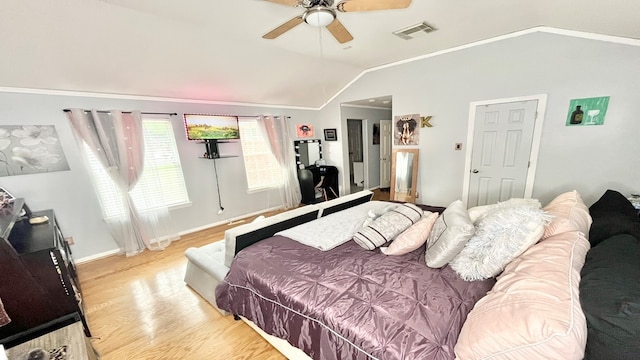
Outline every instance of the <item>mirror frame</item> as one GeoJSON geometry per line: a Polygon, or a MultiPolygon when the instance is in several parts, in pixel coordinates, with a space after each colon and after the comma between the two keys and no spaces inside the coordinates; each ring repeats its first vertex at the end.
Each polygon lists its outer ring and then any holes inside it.
{"type": "Polygon", "coordinates": [[[402,149],[394,148],[392,152],[391,180],[390,189],[390,200],[398,201],[415,203],[416,196],[417,192],[417,183],[419,156],[419,149],[402,149]],[[398,153],[411,153],[413,154],[412,179],[413,188],[409,192],[408,196],[401,197],[396,195],[395,189],[396,175],[396,159],[398,153]]]}
{"type": "MultiPolygon", "coordinates": [[[[294,143],[294,147],[296,159],[296,165],[300,168],[304,168],[304,164],[301,160],[300,156],[300,151],[299,149],[301,144],[312,143],[318,143],[319,149],[319,159],[323,159],[323,155],[322,144],[320,139],[312,139],[308,140],[295,140],[294,143]]],[[[309,166],[315,164],[315,161],[314,164],[309,164],[309,166]]]]}

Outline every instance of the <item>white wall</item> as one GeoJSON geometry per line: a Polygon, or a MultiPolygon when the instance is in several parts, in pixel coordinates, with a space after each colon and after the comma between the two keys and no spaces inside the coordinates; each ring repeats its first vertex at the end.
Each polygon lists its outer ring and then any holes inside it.
{"type": "Polygon", "coordinates": [[[534,33],[368,72],[321,110],[321,120],[338,125],[340,103],[347,101],[372,97],[382,94],[393,95],[393,116],[418,113],[423,116],[432,115],[433,128],[420,128],[419,190],[421,203],[446,206],[452,201],[461,198],[465,151],[454,151],[454,143],[466,143],[470,102],[539,94],[549,94],[533,194],[544,203],[560,192],[577,189],[589,205],[610,188],[627,194],[640,191],[639,141],[640,83],[640,47],[546,33],[534,33]],[[571,98],[611,96],[604,126],[566,127],[565,123],[571,98]]]}
{"type": "MultiPolygon", "coordinates": [[[[87,257],[118,249],[103,221],[97,198],[91,185],[89,176],[78,154],[78,148],[68,121],[62,109],[68,108],[140,110],[146,112],[177,112],[178,116],[173,117],[172,121],[191,205],[171,210],[177,230],[182,232],[207,226],[250,213],[281,206],[279,191],[269,191],[247,194],[243,157],[216,159],[224,214],[218,215],[218,199],[212,160],[199,158],[204,152],[204,144],[186,141],[182,113],[216,113],[252,116],[261,114],[290,115],[290,128],[295,137],[295,123],[317,124],[317,111],[308,110],[192,103],[50,95],[0,92],[0,125],[54,125],[70,167],[69,171],[13,176],[0,178],[0,185],[17,197],[23,197],[31,210],[53,209],[65,236],[73,236],[76,243],[72,248],[76,259],[87,257]]],[[[241,154],[240,143],[219,144],[221,154],[241,154]]]]}
{"type": "MultiPolygon", "coordinates": [[[[349,159],[348,154],[348,145],[346,137],[347,132],[346,129],[347,119],[351,119],[368,120],[365,122],[363,120],[363,131],[365,131],[367,136],[363,138],[363,150],[366,154],[367,165],[366,173],[367,171],[369,181],[368,188],[380,187],[380,144],[372,145],[373,124],[379,124],[381,120],[391,120],[392,110],[371,107],[355,106],[344,104],[341,107],[341,126],[345,129],[344,133],[345,137],[342,143],[344,158],[344,172],[341,174],[342,184],[349,184],[348,163],[349,159]],[[367,129],[364,129],[365,123],[367,129]]],[[[347,191],[351,188],[347,186],[340,190],[347,191]]],[[[351,101],[361,99],[351,99],[351,101]]]]}

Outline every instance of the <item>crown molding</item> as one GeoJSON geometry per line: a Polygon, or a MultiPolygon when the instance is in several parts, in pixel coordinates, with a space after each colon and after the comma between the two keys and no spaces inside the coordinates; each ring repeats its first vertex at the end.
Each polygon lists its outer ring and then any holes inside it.
{"type": "Polygon", "coordinates": [[[368,73],[417,61],[483,45],[503,40],[540,32],[601,41],[634,46],[640,46],[640,39],[636,39],[617,36],[599,34],[541,26],[530,28],[466,44],[447,49],[434,52],[415,57],[394,62],[364,70],[334,95],[325,102],[320,108],[321,109],[331,102],[363,76],[368,73]]]}
{"type": "Polygon", "coordinates": [[[87,97],[107,99],[133,100],[142,101],[170,102],[196,104],[219,105],[224,105],[248,107],[259,107],[285,109],[308,110],[319,110],[320,108],[307,107],[283,105],[279,105],[237,102],[192,99],[148,96],[104,93],[62,90],[27,88],[9,87],[0,87],[0,92],[28,94],[79,97],[87,97]]]}

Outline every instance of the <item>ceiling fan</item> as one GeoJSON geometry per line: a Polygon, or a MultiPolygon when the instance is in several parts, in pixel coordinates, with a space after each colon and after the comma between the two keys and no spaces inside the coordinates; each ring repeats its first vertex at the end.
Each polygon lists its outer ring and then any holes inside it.
{"type": "Polygon", "coordinates": [[[343,0],[339,1],[329,0],[266,0],[270,2],[289,6],[306,8],[302,15],[291,19],[263,36],[264,39],[274,39],[278,37],[298,25],[304,22],[313,26],[320,27],[326,27],[339,43],[344,43],[353,40],[353,36],[347,30],[337,18],[337,12],[351,12],[380,10],[399,9],[408,7],[411,3],[411,0],[343,0]]]}

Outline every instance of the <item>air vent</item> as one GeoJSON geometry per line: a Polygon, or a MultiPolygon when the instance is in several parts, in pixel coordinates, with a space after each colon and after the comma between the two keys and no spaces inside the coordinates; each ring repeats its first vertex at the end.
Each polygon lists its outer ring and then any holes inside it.
{"type": "Polygon", "coordinates": [[[403,39],[408,40],[415,38],[418,35],[432,32],[438,30],[433,27],[426,22],[422,22],[417,24],[416,24],[400,30],[393,32],[393,34],[403,39]]]}

